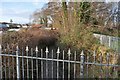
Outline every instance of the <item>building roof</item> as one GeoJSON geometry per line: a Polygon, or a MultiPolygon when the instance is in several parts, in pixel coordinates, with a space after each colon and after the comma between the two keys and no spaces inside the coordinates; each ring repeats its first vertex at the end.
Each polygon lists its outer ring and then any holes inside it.
{"type": "Polygon", "coordinates": [[[2,24],[9,24],[11,23],[5,22],[0,22],[2,24]]]}
{"type": "Polygon", "coordinates": [[[44,25],[40,24],[33,24],[32,27],[36,28],[40,28],[44,25]]]}

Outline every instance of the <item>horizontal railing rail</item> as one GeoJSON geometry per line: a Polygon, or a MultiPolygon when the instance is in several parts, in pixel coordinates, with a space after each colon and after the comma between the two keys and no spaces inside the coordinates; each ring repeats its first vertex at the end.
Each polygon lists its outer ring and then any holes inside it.
{"type": "MultiPolygon", "coordinates": [[[[33,59],[43,60],[54,61],[65,62],[76,63],[81,64],[81,62],[79,61],[66,60],[58,59],[44,58],[39,57],[25,56],[17,56],[20,58],[33,59]]],[[[108,64],[104,64],[92,62],[84,62],[84,64],[92,65],[105,66],[118,67],[120,67],[120,65],[108,64]]],[[[0,54],[0,56],[14,57],[16,57],[16,55],[8,54],[0,54]]]]}

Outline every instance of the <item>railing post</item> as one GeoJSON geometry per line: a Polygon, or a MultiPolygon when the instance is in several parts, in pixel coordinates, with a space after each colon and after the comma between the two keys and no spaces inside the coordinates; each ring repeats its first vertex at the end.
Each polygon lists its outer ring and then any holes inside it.
{"type": "Polygon", "coordinates": [[[111,54],[107,53],[107,67],[108,69],[106,73],[106,78],[110,77],[109,76],[109,61],[110,55],[111,54]]]}
{"type": "Polygon", "coordinates": [[[64,75],[65,74],[64,69],[64,63],[65,65],[64,58],[64,51],[63,49],[63,78],[62,76],[63,80],[65,76],[64,75]]]}
{"type": "Polygon", "coordinates": [[[109,35],[109,46],[111,49],[111,37],[109,35]]]}
{"type": "Polygon", "coordinates": [[[84,78],[84,54],[83,49],[81,53],[80,56],[81,54],[80,61],[81,59],[80,71],[80,78],[84,78]]]}
{"type": "MultiPolygon", "coordinates": [[[[36,59],[36,77],[38,80],[38,59],[36,59]]],[[[35,50],[36,54],[36,58],[38,58],[38,53],[39,51],[37,45],[35,50]]],[[[42,59],[42,56],[41,57],[42,59]]],[[[41,63],[42,65],[42,62],[41,63]]],[[[41,67],[42,67],[42,66],[41,65],[41,67]]],[[[42,69],[41,68],[41,70],[42,70],[42,69]]],[[[42,73],[42,72],[41,71],[41,73],[42,73]]],[[[41,76],[41,78],[42,78],[42,77],[41,76]]]]}
{"type": "Polygon", "coordinates": [[[96,51],[94,51],[93,54],[94,59],[93,70],[93,79],[95,76],[94,72],[95,73],[94,67],[95,69],[96,57],[96,51]]]}
{"type": "Polygon", "coordinates": [[[103,44],[103,37],[104,36],[100,35],[100,43],[103,44]]]}
{"type": "Polygon", "coordinates": [[[48,55],[49,51],[47,46],[46,48],[46,52],[45,50],[46,56],[46,78],[48,78],[48,61],[47,58],[48,60],[48,55]]]}
{"type": "Polygon", "coordinates": [[[21,79],[20,78],[20,70],[19,57],[19,49],[17,45],[16,50],[16,64],[17,76],[17,80],[21,79]]]}
{"type": "Polygon", "coordinates": [[[68,61],[69,59],[68,66],[68,80],[70,80],[70,59],[71,51],[69,47],[68,54],[68,61]]]}
{"type": "MultiPolygon", "coordinates": [[[[2,56],[0,55],[0,79],[2,80],[2,56]]],[[[1,52],[2,48],[0,44],[0,54],[2,54],[1,52]]]]}
{"type": "MultiPolygon", "coordinates": [[[[74,78],[76,78],[76,64],[75,62],[74,65],[74,78]]],[[[76,50],[74,56],[74,61],[76,62],[76,50]]]]}
{"type": "MultiPolygon", "coordinates": [[[[59,61],[57,61],[57,75],[57,80],[59,80],[59,61]]],[[[57,53],[57,60],[59,59],[60,50],[58,46],[57,53]]]]}
{"type": "MultiPolygon", "coordinates": [[[[29,61],[27,57],[27,79],[29,79],[29,61]]],[[[27,45],[26,47],[26,56],[28,57],[29,56],[28,51],[29,53],[29,49],[27,45]]]]}

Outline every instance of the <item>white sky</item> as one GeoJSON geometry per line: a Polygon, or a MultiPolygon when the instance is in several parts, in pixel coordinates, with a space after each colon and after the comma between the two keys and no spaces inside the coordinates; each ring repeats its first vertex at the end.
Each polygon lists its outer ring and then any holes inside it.
{"type": "Polygon", "coordinates": [[[1,2],[0,5],[0,22],[10,22],[10,19],[12,19],[14,23],[29,23],[30,21],[30,14],[31,16],[36,9],[40,9],[44,6],[45,2],[40,2],[34,1],[36,2],[1,2]]]}
{"type": "MultiPolygon", "coordinates": [[[[10,22],[10,19],[13,19],[13,22],[18,23],[26,23],[30,22],[30,18],[29,20],[31,14],[37,9],[39,9],[43,7],[45,3],[46,3],[50,0],[0,0],[0,21],[5,22],[10,22]]],[[[116,2],[120,1],[120,0],[107,0],[105,1],[107,2],[111,1],[112,3],[112,1],[114,2],[117,1],[116,2]]],[[[105,0],[103,0],[87,0],[90,1],[100,1],[98,2],[103,1],[105,0]]],[[[75,1],[78,1],[78,2],[82,0],[77,0],[75,1]]],[[[52,0],[55,1],[59,1],[57,0],[52,0]]],[[[73,0],[74,2],[75,0],[73,0]]]]}

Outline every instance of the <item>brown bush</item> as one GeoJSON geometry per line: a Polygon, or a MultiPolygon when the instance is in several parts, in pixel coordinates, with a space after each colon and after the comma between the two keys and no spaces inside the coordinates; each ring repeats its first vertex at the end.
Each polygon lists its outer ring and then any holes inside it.
{"type": "Polygon", "coordinates": [[[9,46],[15,48],[15,46],[19,45],[17,46],[21,47],[25,47],[26,46],[33,47],[37,46],[42,47],[47,46],[51,46],[55,45],[56,41],[57,43],[58,36],[58,32],[56,31],[49,30],[35,29],[26,29],[28,30],[23,29],[23,30],[18,31],[20,32],[7,32],[3,34],[2,39],[2,46],[6,47],[9,43],[9,46]]]}

